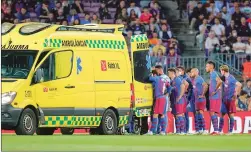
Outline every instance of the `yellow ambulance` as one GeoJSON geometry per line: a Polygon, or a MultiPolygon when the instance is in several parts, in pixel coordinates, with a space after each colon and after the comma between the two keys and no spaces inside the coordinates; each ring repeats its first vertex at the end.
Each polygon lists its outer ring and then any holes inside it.
{"type": "Polygon", "coordinates": [[[142,130],[147,131],[147,118],[150,114],[153,101],[152,85],[147,80],[150,73],[151,67],[149,55],[148,40],[146,35],[142,35],[132,36],[128,44],[122,34],[123,29],[123,25],[116,25],[90,24],[78,26],[72,26],[54,25],[42,23],[28,23],[13,25],[15,24],[5,23],[2,26],[1,64],[2,104],[2,109],[1,113],[2,123],[2,129],[15,130],[16,134],[21,135],[32,135],[35,133],[39,135],[52,135],[56,129],[60,128],[63,134],[73,134],[75,128],[90,128],[91,134],[104,134],[106,135],[117,134],[133,117],[137,128],[142,130]],[[128,49],[127,45],[131,45],[131,50],[128,49]]]}

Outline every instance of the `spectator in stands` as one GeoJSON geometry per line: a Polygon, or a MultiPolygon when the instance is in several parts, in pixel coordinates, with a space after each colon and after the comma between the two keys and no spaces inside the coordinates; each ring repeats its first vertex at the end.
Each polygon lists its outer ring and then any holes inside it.
{"type": "Polygon", "coordinates": [[[71,9],[75,9],[77,13],[84,13],[84,7],[80,0],[74,0],[74,2],[71,7],[71,9]]]}
{"type": "Polygon", "coordinates": [[[136,18],[135,23],[132,27],[133,33],[135,35],[144,34],[145,33],[145,29],[143,25],[140,24],[140,20],[138,18],[137,20],[136,18]]]}
{"type": "Polygon", "coordinates": [[[164,55],[166,52],[166,47],[162,45],[162,40],[158,40],[158,42],[153,48],[153,52],[157,53],[160,49],[164,55]]]}
{"type": "Polygon", "coordinates": [[[250,55],[248,55],[246,56],[246,60],[242,65],[243,72],[242,70],[243,74],[243,76],[242,76],[245,83],[247,79],[251,79],[251,59],[250,55]]]}
{"type": "Polygon", "coordinates": [[[3,14],[4,16],[2,23],[5,22],[14,23],[15,17],[13,13],[12,12],[10,7],[7,7],[6,9],[6,13],[3,14]]]}
{"type": "Polygon", "coordinates": [[[1,10],[3,13],[7,13],[7,7],[12,7],[8,5],[10,4],[7,3],[7,0],[2,0],[1,5],[1,10]]]}
{"type": "Polygon", "coordinates": [[[244,54],[245,52],[246,46],[244,42],[243,44],[241,37],[238,36],[237,38],[237,42],[233,44],[233,49],[235,52],[235,54],[244,54]]]}
{"type": "Polygon", "coordinates": [[[180,61],[179,62],[180,58],[179,55],[175,52],[175,48],[170,48],[169,52],[167,56],[167,67],[170,68],[177,67],[179,65],[180,61]]]}
{"type": "Polygon", "coordinates": [[[135,1],[131,1],[130,4],[130,6],[127,10],[128,15],[131,16],[131,10],[133,9],[138,17],[139,17],[141,16],[141,12],[139,7],[135,6],[136,5],[135,1]]]}
{"type": "Polygon", "coordinates": [[[67,0],[63,0],[62,5],[63,9],[63,13],[64,15],[65,16],[69,15],[70,11],[70,6],[67,0]]]}
{"type": "Polygon", "coordinates": [[[247,37],[251,35],[251,32],[249,27],[247,23],[246,24],[246,20],[245,17],[242,17],[241,20],[241,24],[238,28],[238,36],[247,37]]]}
{"type": "Polygon", "coordinates": [[[96,14],[93,14],[91,21],[91,23],[97,24],[101,24],[101,21],[96,14]]]}
{"type": "Polygon", "coordinates": [[[17,0],[17,2],[15,4],[15,9],[16,13],[22,12],[21,11],[21,10],[24,6],[24,4],[21,0],[17,0]]]}
{"type": "Polygon", "coordinates": [[[159,37],[162,41],[167,43],[173,36],[171,31],[170,30],[167,26],[166,24],[162,24],[161,27],[161,31],[159,31],[159,37]]]}
{"type": "Polygon", "coordinates": [[[220,12],[218,8],[215,6],[215,2],[213,1],[210,2],[210,7],[207,8],[207,10],[209,13],[213,13],[216,17],[217,13],[219,13],[220,12]]]}
{"type": "Polygon", "coordinates": [[[63,9],[62,8],[58,10],[55,16],[56,20],[56,24],[62,24],[63,21],[66,20],[66,17],[63,12],[63,9]]]}
{"type": "Polygon", "coordinates": [[[212,26],[215,24],[215,17],[213,13],[211,13],[208,18],[208,23],[211,27],[212,26]]]}
{"type": "Polygon", "coordinates": [[[111,17],[111,15],[110,15],[107,7],[104,1],[103,3],[102,1],[101,6],[99,9],[99,15],[101,20],[106,19],[110,19],[111,17]]]}
{"type": "Polygon", "coordinates": [[[211,30],[213,30],[219,38],[221,36],[224,35],[225,35],[225,28],[221,23],[220,25],[220,20],[217,18],[215,18],[215,23],[212,27],[211,30]]]}
{"type": "Polygon", "coordinates": [[[242,90],[240,94],[240,98],[239,96],[236,106],[236,110],[239,111],[247,111],[248,109],[248,102],[247,98],[248,96],[247,92],[242,90]]]}
{"type": "Polygon", "coordinates": [[[81,20],[78,19],[74,20],[73,26],[74,25],[80,25],[80,21],[81,20]]]}
{"type": "Polygon", "coordinates": [[[152,31],[159,31],[160,30],[159,26],[156,21],[154,17],[151,17],[150,20],[149,25],[148,23],[145,27],[148,32],[150,29],[152,31]],[[151,27],[154,29],[152,30],[151,29],[151,27]]]}
{"type": "Polygon", "coordinates": [[[244,15],[249,16],[247,15],[251,14],[250,0],[245,0],[244,5],[244,7],[242,7],[241,11],[244,15]]]}
{"type": "Polygon", "coordinates": [[[207,16],[207,10],[203,6],[201,2],[198,2],[198,3],[197,7],[194,8],[191,16],[189,20],[190,23],[191,21],[190,28],[193,29],[196,21],[197,20],[200,18],[198,17],[202,15],[204,16],[202,17],[207,16]]]}
{"type": "Polygon", "coordinates": [[[216,32],[212,31],[209,33],[209,37],[206,39],[205,46],[205,51],[206,57],[209,57],[214,50],[215,50],[215,46],[218,45],[220,45],[219,40],[216,36],[215,38],[215,33],[216,32]]]}
{"type": "Polygon", "coordinates": [[[199,27],[202,23],[203,25],[204,15],[202,14],[200,14],[198,19],[197,19],[195,23],[194,28],[196,31],[199,31],[199,27]]]}
{"type": "Polygon", "coordinates": [[[153,32],[152,35],[151,39],[150,37],[149,39],[149,43],[151,47],[153,47],[157,45],[158,45],[159,41],[157,32],[153,32]]]}
{"type": "Polygon", "coordinates": [[[48,1],[44,1],[42,5],[42,8],[40,10],[40,16],[39,17],[41,22],[45,22],[49,17],[50,10],[49,7],[49,2],[48,1]]]}
{"type": "MultiPolygon", "coordinates": [[[[121,0],[118,7],[117,6],[115,17],[117,19],[119,14],[121,14],[123,9],[126,9],[127,12],[125,1],[123,0],[121,0]]],[[[127,15],[129,14],[127,13],[126,13],[127,15]]]]}
{"type": "MultiPolygon", "coordinates": [[[[199,30],[199,34],[196,35],[196,42],[198,42],[199,44],[200,50],[202,51],[204,47],[205,37],[206,39],[206,34],[208,33],[207,26],[207,19],[205,19],[204,18],[203,23],[204,24],[200,25],[199,30]]],[[[197,43],[194,44],[196,45],[197,43]]]]}
{"type": "Polygon", "coordinates": [[[231,15],[228,11],[226,6],[222,8],[222,18],[226,20],[226,24],[229,25],[230,25],[231,19],[231,15]]]}
{"type": "Polygon", "coordinates": [[[246,52],[245,50],[246,54],[251,55],[251,35],[248,40],[248,43],[246,45],[246,52]]]}
{"type": "Polygon", "coordinates": [[[85,13],[85,18],[80,20],[80,24],[82,25],[91,23],[90,18],[90,14],[89,13],[85,13]]]}
{"type": "Polygon", "coordinates": [[[233,44],[237,42],[237,31],[235,30],[233,30],[231,35],[230,36],[229,38],[228,36],[227,42],[230,47],[231,50],[233,50],[233,44]]]}
{"type": "Polygon", "coordinates": [[[227,25],[226,21],[223,17],[222,19],[222,13],[220,11],[217,15],[218,20],[219,18],[220,24],[222,24],[225,28],[227,25]]]}
{"type": "Polygon", "coordinates": [[[128,21],[129,19],[127,12],[127,9],[125,8],[124,7],[119,15],[118,13],[117,19],[126,20],[128,21]]]}
{"type": "Polygon", "coordinates": [[[17,14],[18,23],[21,23],[30,22],[30,16],[29,12],[27,12],[26,8],[22,8],[21,10],[22,11],[17,14]]]}
{"type": "Polygon", "coordinates": [[[52,24],[56,24],[56,20],[53,13],[49,13],[49,18],[44,22],[52,24]]]}
{"type": "Polygon", "coordinates": [[[62,22],[62,26],[63,25],[67,26],[68,25],[68,21],[67,20],[63,20],[62,22]]]}
{"type": "Polygon", "coordinates": [[[156,52],[151,51],[153,52],[150,53],[151,59],[151,63],[152,67],[155,67],[157,62],[157,57],[156,52]]]}
{"type": "Polygon", "coordinates": [[[150,14],[148,8],[146,7],[144,7],[143,12],[140,17],[140,21],[141,23],[146,25],[149,24],[150,20],[150,19],[152,16],[152,14],[150,14]]]}
{"type": "Polygon", "coordinates": [[[131,9],[129,20],[130,18],[130,21],[135,21],[138,17],[138,16],[135,11],[134,9],[131,9]]]}
{"type": "Polygon", "coordinates": [[[78,17],[77,13],[75,9],[71,9],[70,11],[70,15],[67,17],[67,21],[69,25],[73,25],[75,20],[79,20],[79,15],[78,17]]]}
{"type": "Polygon", "coordinates": [[[243,88],[244,92],[245,90],[250,97],[251,95],[251,79],[248,79],[246,82],[246,84],[243,88]]]}
{"type": "Polygon", "coordinates": [[[187,7],[188,0],[177,0],[179,11],[179,20],[181,20],[184,16],[185,13],[186,15],[187,7]]]}
{"type": "Polygon", "coordinates": [[[234,20],[231,20],[230,25],[226,27],[226,32],[225,32],[227,37],[231,36],[233,31],[233,30],[237,30],[237,28],[235,24],[234,20]]]}
{"type": "Polygon", "coordinates": [[[162,18],[166,16],[163,15],[163,12],[162,12],[158,3],[159,2],[154,2],[154,4],[153,8],[151,8],[150,12],[154,18],[156,18],[158,21],[162,16],[162,18]]]}
{"type": "Polygon", "coordinates": [[[240,12],[240,8],[239,7],[235,7],[235,11],[233,15],[232,16],[232,20],[234,20],[236,25],[239,26],[241,25],[241,18],[244,17],[244,14],[240,12]]]}
{"type": "Polygon", "coordinates": [[[164,54],[160,48],[157,52],[157,56],[156,59],[157,57],[156,61],[156,65],[160,65],[164,67],[165,67],[166,63],[165,59],[166,61],[166,56],[165,58],[164,54]]]}
{"type": "Polygon", "coordinates": [[[51,12],[53,12],[55,16],[57,16],[55,15],[59,12],[57,11],[62,8],[62,5],[60,1],[57,1],[55,6],[56,7],[52,8],[51,12]]]}

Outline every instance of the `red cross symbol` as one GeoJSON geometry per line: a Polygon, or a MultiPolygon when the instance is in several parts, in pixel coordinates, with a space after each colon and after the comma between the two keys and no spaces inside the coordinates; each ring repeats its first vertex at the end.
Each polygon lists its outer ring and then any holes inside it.
{"type": "Polygon", "coordinates": [[[105,60],[101,60],[101,70],[103,71],[107,71],[107,67],[106,62],[105,60]]]}

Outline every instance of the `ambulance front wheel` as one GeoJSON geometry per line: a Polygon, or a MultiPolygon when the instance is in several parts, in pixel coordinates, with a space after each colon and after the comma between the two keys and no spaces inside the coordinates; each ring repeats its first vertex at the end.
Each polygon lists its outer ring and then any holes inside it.
{"type": "Polygon", "coordinates": [[[37,126],[37,121],[36,116],[34,112],[34,111],[29,108],[25,109],[24,109],[21,115],[17,126],[15,130],[15,133],[18,135],[33,135],[35,133],[37,126]]]}
{"type": "Polygon", "coordinates": [[[102,134],[107,135],[112,135],[116,134],[118,127],[117,117],[113,110],[111,109],[107,109],[104,114],[102,118],[101,125],[102,134]]]}
{"type": "Polygon", "coordinates": [[[72,135],[74,132],[74,128],[60,128],[62,134],[65,135],[72,135]]]}

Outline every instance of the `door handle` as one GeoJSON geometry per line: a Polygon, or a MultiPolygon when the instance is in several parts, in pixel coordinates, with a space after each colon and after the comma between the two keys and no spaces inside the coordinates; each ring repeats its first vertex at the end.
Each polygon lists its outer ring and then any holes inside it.
{"type": "Polygon", "coordinates": [[[71,89],[76,87],[74,86],[69,85],[64,87],[67,89],[71,89]]]}

